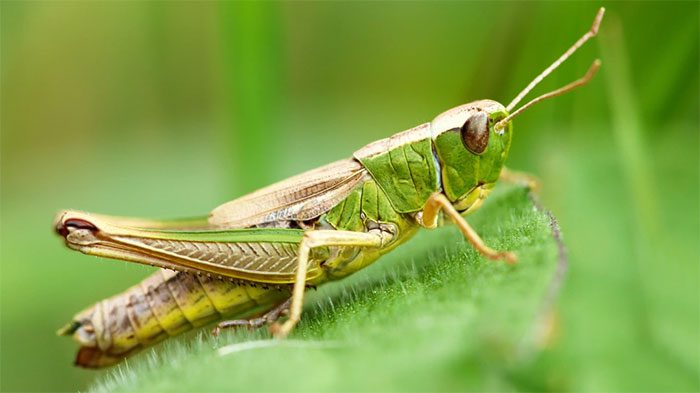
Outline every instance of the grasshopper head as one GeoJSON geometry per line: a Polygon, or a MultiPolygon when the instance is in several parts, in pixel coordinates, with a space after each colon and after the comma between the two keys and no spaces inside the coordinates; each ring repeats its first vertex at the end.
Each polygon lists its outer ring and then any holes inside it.
{"type": "Polygon", "coordinates": [[[441,169],[442,184],[445,195],[452,201],[459,210],[467,210],[484,192],[488,193],[498,178],[510,148],[512,129],[510,121],[505,127],[498,129],[494,126],[509,115],[503,104],[490,100],[481,100],[453,108],[437,116],[431,123],[431,132],[441,169]]]}
{"type": "Polygon", "coordinates": [[[512,120],[529,108],[540,102],[566,93],[589,82],[600,66],[600,60],[595,60],[583,77],[555,90],[536,97],[517,109],[514,108],[529,92],[587,41],[597,35],[605,10],[602,6],[598,11],[590,29],[554,62],[537,76],[506,106],[491,100],[480,100],[451,109],[438,116],[430,125],[438,160],[441,164],[443,188],[445,194],[459,211],[464,211],[476,209],[488,193],[499,176],[510,147],[512,131],[512,120]]]}

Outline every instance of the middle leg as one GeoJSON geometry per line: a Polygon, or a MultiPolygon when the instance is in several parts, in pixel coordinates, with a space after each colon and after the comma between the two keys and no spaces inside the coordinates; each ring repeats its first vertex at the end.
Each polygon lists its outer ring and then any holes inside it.
{"type": "Polygon", "coordinates": [[[283,338],[288,335],[300,319],[306,282],[306,276],[310,251],[314,248],[333,246],[368,247],[381,247],[388,243],[392,240],[393,234],[377,229],[366,232],[358,232],[334,230],[312,230],[305,233],[299,247],[297,267],[291,302],[289,318],[282,324],[276,322],[271,326],[271,330],[274,336],[278,338],[283,338]]]}

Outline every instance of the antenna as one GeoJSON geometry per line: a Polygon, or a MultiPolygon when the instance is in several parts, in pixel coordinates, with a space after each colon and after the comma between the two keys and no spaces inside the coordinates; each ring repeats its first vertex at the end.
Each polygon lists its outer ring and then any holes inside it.
{"type": "Polygon", "coordinates": [[[509,115],[495,124],[494,129],[498,131],[504,128],[507,123],[524,111],[530,107],[541,101],[561,95],[576,88],[587,84],[592,78],[598,70],[601,64],[600,60],[596,59],[591,65],[586,73],[583,77],[564,86],[556,90],[544,94],[531,100],[509,115]]]}
{"type": "Polygon", "coordinates": [[[509,112],[535,87],[548,75],[557,68],[575,52],[579,48],[587,41],[591,38],[597,35],[599,26],[605,13],[605,8],[601,7],[598,11],[595,17],[591,28],[562,55],[547,68],[531,81],[529,85],[525,88],[510,102],[506,108],[509,112]]]}

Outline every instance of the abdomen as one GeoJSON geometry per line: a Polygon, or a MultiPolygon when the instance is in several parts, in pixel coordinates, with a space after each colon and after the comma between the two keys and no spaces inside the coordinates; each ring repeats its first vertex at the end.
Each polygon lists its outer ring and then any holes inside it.
{"type": "Polygon", "coordinates": [[[166,338],[229,316],[248,314],[258,309],[266,309],[289,297],[289,286],[270,287],[250,282],[232,282],[210,277],[166,270],[159,271],[122,293],[104,300],[78,314],[71,323],[58,332],[63,335],[72,335],[81,345],[76,360],[76,365],[91,368],[108,366],[137,351],[166,338]]]}

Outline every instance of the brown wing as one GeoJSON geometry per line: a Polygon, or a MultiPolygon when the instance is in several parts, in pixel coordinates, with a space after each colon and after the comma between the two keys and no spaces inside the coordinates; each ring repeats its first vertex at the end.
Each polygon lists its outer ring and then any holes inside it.
{"type": "Polygon", "coordinates": [[[367,173],[363,166],[354,159],[344,159],[304,173],[277,183],[219,206],[212,211],[209,217],[209,223],[220,227],[235,228],[247,227],[279,221],[304,221],[320,216],[345,198],[367,173]]]}

